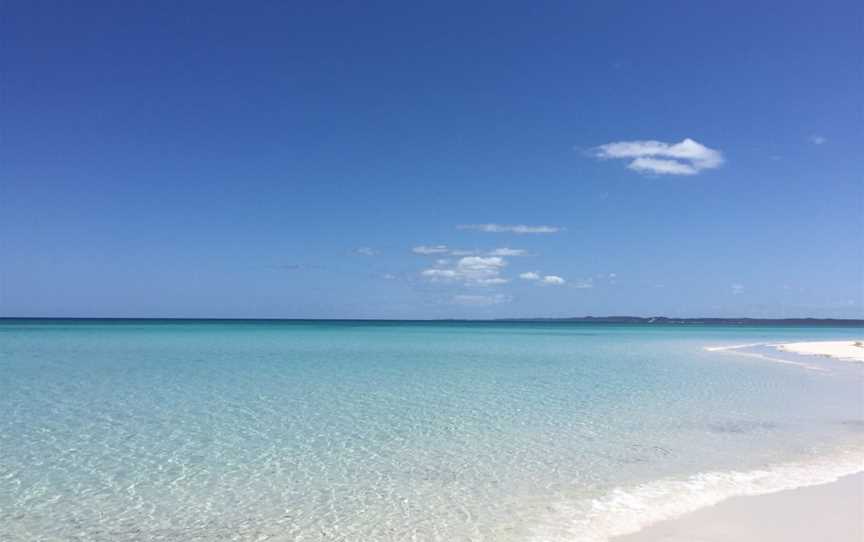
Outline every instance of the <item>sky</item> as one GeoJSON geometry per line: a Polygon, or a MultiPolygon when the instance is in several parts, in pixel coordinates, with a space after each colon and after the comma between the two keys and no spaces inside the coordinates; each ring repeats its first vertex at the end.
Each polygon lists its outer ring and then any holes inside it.
{"type": "Polygon", "coordinates": [[[864,2],[428,2],[56,2],[12,0],[1,8],[0,193],[0,316],[288,318],[473,318],[625,315],[864,318],[864,132],[864,2]]]}

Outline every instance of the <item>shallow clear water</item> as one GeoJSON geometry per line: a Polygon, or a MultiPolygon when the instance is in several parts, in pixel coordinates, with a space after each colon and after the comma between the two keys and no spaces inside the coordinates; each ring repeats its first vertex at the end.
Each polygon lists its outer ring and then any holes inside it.
{"type": "Polygon", "coordinates": [[[756,493],[824,481],[864,468],[864,397],[861,365],[822,358],[805,358],[759,346],[741,351],[801,363],[786,364],[730,351],[709,352],[704,346],[861,338],[862,328],[674,326],[534,323],[178,322],[3,321],[0,332],[0,540],[292,540],[599,540],[734,494],[756,493]]]}

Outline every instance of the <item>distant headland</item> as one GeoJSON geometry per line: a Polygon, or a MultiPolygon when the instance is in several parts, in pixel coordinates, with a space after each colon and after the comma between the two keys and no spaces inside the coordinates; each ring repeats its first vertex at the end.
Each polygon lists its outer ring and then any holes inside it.
{"type": "Polygon", "coordinates": [[[659,316],[648,317],[632,316],[536,317],[473,319],[445,318],[435,319],[342,318],[205,318],[183,317],[170,318],[158,317],[86,317],[82,318],[70,317],[5,317],[0,317],[0,323],[30,322],[35,323],[79,322],[83,323],[92,322],[121,324],[126,323],[214,323],[299,323],[330,322],[411,324],[446,323],[575,323],[653,325],[728,325],[733,326],[776,325],[864,327],[864,319],[808,318],[751,318],[747,317],[733,318],[700,317],[678,318],[659,316]]]}
{"type": "Polygon", "coordinates": [[[713,317],[703,318],[675,318],[660,316],[651,317],[629,316],[585,316],[583,317],[538,318],[519,318],[501,319],[497,321],[542,322],[576,322],[622,324],[657,324],[666,325],[673,324],[696,325],[789,325],[864,326],[864,319],[805,318],[717,318],[713,317]]]}

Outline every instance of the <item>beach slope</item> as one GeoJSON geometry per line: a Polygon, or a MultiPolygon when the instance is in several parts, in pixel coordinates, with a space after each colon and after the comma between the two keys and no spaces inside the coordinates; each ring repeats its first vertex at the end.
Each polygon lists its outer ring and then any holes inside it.
{"type": "Polygon", "coordinates": [[[864,473],[858,473],[831,483],[758,496],[735,497],[711,507],[696,511],[677,519],[660,522],[634,534],[615,538],[613,542],[814,542],[859,542],[864,540],[864,473]]]}

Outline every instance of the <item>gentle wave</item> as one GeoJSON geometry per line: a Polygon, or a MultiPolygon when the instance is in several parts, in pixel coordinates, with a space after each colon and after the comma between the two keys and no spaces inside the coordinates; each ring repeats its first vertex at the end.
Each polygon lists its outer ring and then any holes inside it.
{"type": "Polygon", "coordinates": [[[605,542],[615,537],[637,532],[654,523],[676,518],[699,509],[714,505],[731,497],[760,495],[833,482],[845,476],[864,472],[864,447],[843,450],[810,461],[783,463],[758,470],[701,473],[682,480],[659,480],[628,488],[617,488],[597,499],[554,504],[555,517],[549,519],[533,539],[538,542],[605,542]]]}
{"type": "Polygon", "coordinates": [[[751,347],[763,346],[767,343],[747,343],[745,344],[741,344],[720,346],[708,347],[704,347],[704,350],[709,351],[723,351],[734,350],[751,347]]]}

